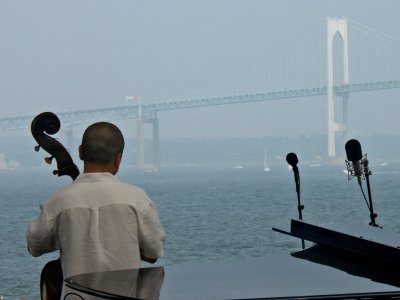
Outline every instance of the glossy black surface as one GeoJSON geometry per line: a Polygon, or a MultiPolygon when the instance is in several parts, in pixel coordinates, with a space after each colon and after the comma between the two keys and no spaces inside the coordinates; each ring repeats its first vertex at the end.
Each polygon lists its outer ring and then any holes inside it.
{"type": "Polygon", "coordinates": [[[164,277],[164,267],[156,267],[154,268],[149,268],[122,270],[118,271],[83,274],[64,280],[72,289],[82,292],[85,294],[92,295],[108,299],[119,299],[119,297],[130,299],[159,299],[159,293],[163,283],[164,277]]]}
{"type": "Polygon", "coordinates": [[[70,278],[67,282],[95,291],[102,291],[110,294],[128,297],[132,299],[158,299],[169,300],[190,299],[194,300],[221,299],[263,299],[281,297],[290,297],[368,293],[380,293],[395,292],[400,295],[400,288],[376,282],[369,279],[352,275],[332,267],[289,256],[271,256],[240,261],[230,261],[213,263],[193,264],[185,264],[166,267],[98,273],[80,275],[70,278]]]}
{"type": "Polygon", "coordinates": [[[307,298],[344,299],[366,295],[376,299],[381,297],[400,296],[400,271],[396,264],[391,264],[385,259],[381,260],[375,249],[390,249],[389,253],[396,256],[399,236],[371,226],[347,226],[330,229],[301,222],[293,229],[294,234],[329,241],[290,255],[273,255],[264,257],[218,262],[183,264],[170,266],[78,275],[67,279],[66,283],[72,288],[109,299],[116,299],[115,296],[128,297],[120,299],[202,300],[235,299],[307,298]],[[362,245],[367,245],[367,256],[360,252],[358,242],[362,245]],[[357,252],[347,251],[355,246],[357,252]]]}

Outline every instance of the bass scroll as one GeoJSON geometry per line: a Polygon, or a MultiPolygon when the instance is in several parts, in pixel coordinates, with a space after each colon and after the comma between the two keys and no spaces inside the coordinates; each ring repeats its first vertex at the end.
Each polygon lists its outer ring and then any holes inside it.
{"type": "MultiPolygon", "coordinates": [[[[66,148],[59,142],[55,139],[49,136],[58,132],[61,126],[60,121],[56,114],[49,112],[43,112],[34,118],[31,124],[31,132],[38,145],[39,146],[35,146],[35,151],[39,151],[40,147],[50,154],[50,157],[45,157],[45,161],[49,164],[51,164],[53,159],[55,159],[57,163],[57,169],[53,171],[53,174],[60,176],[66,175],[71,177],[74,181],[80,172],[78,168],[74,163],[66,148]]],[[[40,284],[40,292],[42,300],[49,299],[60,299],[63,282],[63,277],[60,259],[57,259],[49,262],[45,265],[41,273],[40,284]]]]}

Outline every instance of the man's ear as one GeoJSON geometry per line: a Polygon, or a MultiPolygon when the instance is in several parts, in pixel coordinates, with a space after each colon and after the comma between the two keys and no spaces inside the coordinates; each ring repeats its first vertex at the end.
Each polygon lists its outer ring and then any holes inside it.
{"type": "Polygon", "coordinates": [[[118,153],[117,153],[115,157],[114,162],[117,167],[119,167],[120,164],[122,160],[122,154],[124,153],[120,152],[118,153]]]}
{"type": "Polygon", "coordinates": [[[82,148],[82,145],[80,145],[78,149],[79,154],[79,158],[82,160],[84,160],[84,156],[82,148]]]}
{"type": "Polygon", "coordinates": [[[113,170],[112,171],[111,173],[115,176],[119,169],[119,168],[122,158],[122,152],[117,153],[114,157],[113,164],[112,166],[111,166],[113,170]]]}

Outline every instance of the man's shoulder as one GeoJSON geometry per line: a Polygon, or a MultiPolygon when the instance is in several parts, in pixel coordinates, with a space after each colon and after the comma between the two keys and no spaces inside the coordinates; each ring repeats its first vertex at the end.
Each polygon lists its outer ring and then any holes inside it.
{"type": "Polygon", "coordinates": [[[45,205],[50,211],[59,211],[71,208],[84,207],[92,207],[116,204],[126,204],[134,206],[138,208],[144,209],[153,203],[145,191],[145,190],[135,185],[118,180],[110,182],[111,185],[100,184],[100,186],[87,188],[86,184],[81,185],[79,181],[73,182],[50,195],[50,197],[46,200],[45,205]]]}
{"type": "Polygon", "coordinates": [[[145,190],[135,185],[129,183],[121,182],[120,181],[120,185],[121,189],[125,190],[127,196],[131,197],[134,199],[140,200],[146,202],[144,203],[148,203],[152,202],[145,190]]]}

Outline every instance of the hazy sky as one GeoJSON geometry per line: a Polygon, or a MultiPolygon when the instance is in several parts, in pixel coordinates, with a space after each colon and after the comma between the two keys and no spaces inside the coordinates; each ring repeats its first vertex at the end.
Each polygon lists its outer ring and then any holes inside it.
{"type": "MultiPolygon", "coordinates": [[[[166,100],[187,92],[211,85],[234,71],[255,63],[253,62],[327,17],[345,16],[383,32],[400,37],[400,0],[325,1],[321,0],[274,0],[254,1],[216,0],[186,1],[86,0],[78,1],[0,0],[0,117],[31,115],[44,111],[56,112],[116,106],[128,104],[127,95],[138,95],[146,102],[166,100]]],[[[232,137],[326,134],[326,101],[325,97],[288,100],[159,113],[161,138],[182,137],[232,137]]],[[[398,117],[400,94],[400,90],[368,92],[351,96],[350,112],[353,135],[378,134],[397,134],[400,123],[398,117]]],[[[129,121],[122,126],[132,126],[132,134],[135,134],[135,121],[129,121]]]]}

